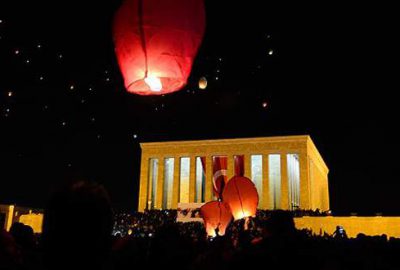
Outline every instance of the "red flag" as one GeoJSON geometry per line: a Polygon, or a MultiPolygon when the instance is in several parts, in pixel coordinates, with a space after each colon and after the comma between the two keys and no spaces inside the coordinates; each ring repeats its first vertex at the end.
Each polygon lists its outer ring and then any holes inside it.
{"type": "Polygon", "coordinates": [[[244,156],[242,155],[236,155],[235,157],[234,155],[235,175],[236,176],[244,176],[244,156]]]}
{"type": "Polygon", "coordinates": [[[217,198],[222,199],[222,194],[224,187],[227,182],[227,157],[225,156],[216,156],[214,157],[213,158],[213,185],[214,193],[217,198]]]}

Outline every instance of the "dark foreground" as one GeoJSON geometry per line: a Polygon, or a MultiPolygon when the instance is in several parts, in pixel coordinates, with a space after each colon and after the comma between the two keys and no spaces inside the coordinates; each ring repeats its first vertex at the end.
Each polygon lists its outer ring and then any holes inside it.
{"type": "Polygon", "coordinates": [[[244,221],[237,221],[229,227],[225,236],[213,238],[207,238],[202,224],[196,223],[179,224],[174,221],[176,213],[172,211],[152,211],[130,217],[131,225],[125,224],[131,235],[125,235],[123,223],[120,216],[114,221],[107,194],[101,186],[84,183],[76,183],[63,189],[54,195],[46,210],[42,236],[34,235],[30,227],[20,224],[14,224],[10,233],[2,231],[0,235],[0,269],[160,269],[315,269],[400,269],[400,239],[390,238],[383,236],[370,237],[360,234],[356,239],[348,239],[344,233],[336,232],[332,235],[314,235],[307,231],[299,231],[295,229],[291,213],[280,211],[272,212],[267,215],[263,212],[248,222],[245,230],[244,221]],[[116,233],[117,226],[122,231],[116,233]]]}

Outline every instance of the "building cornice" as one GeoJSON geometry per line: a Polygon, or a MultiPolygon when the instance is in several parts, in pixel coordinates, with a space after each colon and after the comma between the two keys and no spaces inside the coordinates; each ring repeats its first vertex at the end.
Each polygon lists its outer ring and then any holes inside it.
{"type": "Polygon", "coordinates": [[[309,135],[295,135],[293,136],[287,136],[265,137],[244,138],[226,139],[217,139],[201,140],[179,141],[154,142],[140,143],[141,148],[144,149],[164,147],[169,147],[180,146],[178,147],[186,146],[219,145],[251,144],[258,143],[276,143],[283,142],[281,143],[294,142],[302,142],[306,143],[307,141],[311,139],[309,135]]]}

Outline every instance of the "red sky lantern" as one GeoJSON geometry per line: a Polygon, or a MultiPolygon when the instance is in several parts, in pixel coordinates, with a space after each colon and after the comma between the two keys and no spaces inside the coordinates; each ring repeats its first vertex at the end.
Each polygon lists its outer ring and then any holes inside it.
{"type": "Polygon", "coordinates": [[[218,228],[218,235],[223,236],[227,228],[232,219],[232,215],[230,211],[229,207],[226,203],[217,201],[212,201],[203,205],[200,210],[205,224],[207,235],[210,236],[215,237],[216,233],[215,229],[218,228]]]}
{"type": "Polygon", "coordinates": [[[223,199],[229,206],[233,216],[235,220],[241,219],[246,217],[255,216],[258,204],[259,197],[255,186],[253,182],[249,179],[245,177],[239,176],[235,176],[229,180],[224,189],[223,194],[223,199]]]}
{"type": "Polygon", "coordinates": [[[126,0],[117,12],[115,17],[113,33],[116,55],[124,80],[125,86],[128,92],[143,95],[161,95],[178,91],[184,87],[190,74],[193,62],[201,43],[205,29],[205,13],[203,0],[126,0]]]}

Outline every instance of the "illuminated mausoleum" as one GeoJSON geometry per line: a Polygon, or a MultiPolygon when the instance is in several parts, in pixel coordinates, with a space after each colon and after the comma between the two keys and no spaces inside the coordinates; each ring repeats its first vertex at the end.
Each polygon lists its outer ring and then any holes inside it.
{"type": "Polygon", "coordinates": [[[253,180],[259,195],[259,209],[319,209],[323,211],[329,210],[328,169],[312,140],[309,136],[285,136],[283,137],[273,137],[232,139],[141,143],[142,152],[141,161],[139,201],[138,210],[142,211],[146,209],[176,209],[179,203],[203,203],[215,199],[214,188],[217,179],[221,177],[225,182],[235,175],[243,175],[253,180]]]}

